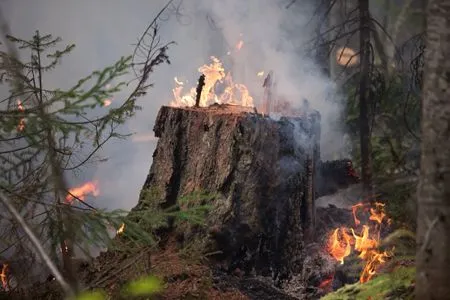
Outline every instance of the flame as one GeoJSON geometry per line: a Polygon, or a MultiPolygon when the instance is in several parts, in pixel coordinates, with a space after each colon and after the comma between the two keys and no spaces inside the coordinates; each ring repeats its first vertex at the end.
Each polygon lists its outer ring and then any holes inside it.
{"type": "Polygon", "coordinates": [[[176,83],[176,84],[180,85],[184,85],[185,84],[181,81],[177,79],[179,78],[175,77],[174,78],[174,79],[176,83]]]}
{"type": "MultiPolygon", "coordinates": [[[[17,127],[17,131],[22,132],[25,128],[25,119],[23,118],[21,118],[17,127]]],[[[20,112],[24,112],[25,110],[23,105],[20,99],[17,99],[17,103],[18,109],[20,112]]]]}
{"type": "Polygon", "coordinates": [[[99,193],[96,180],[92,182],[88,182],[83,184],[83,185],[70,189],[69,188],[69,192],[66,197],[66,202],[71,203],[76,199],[84,200],[87,195],[91,194],[98,197],[99,193]]]}
{"type": "Polygon", "coordinates": [[[0,277],[2,284],[3,289],[6,291],[10,290],[9,289],[8,284],[8,278],[7,276],[8,266],[9,268],[8,264],[3,264],[1,274],[0,272],[0,277]]]}
{"type": "Polygon", "coordinates": [[[112,101],[110,99],[107,99],[103,100],[103,106],[106,106],[104,107],[111,105],[112,101]]]}
{"type": "MultiPolygon", "coordinates": [[[[225,104],[232,104],[250,107],[253,107],[253,99],[250,95],[248,88],[245,85],[234,83],[230,72],[226,73],[221,61],[217,57],[211,56],[212,63],[208,65],[206,64],[202,66],[198,69],[199,72],[205,75],[205,84],[203,87],[200,100],[200,107],[206,107],[214,103],[225,104]],[[215,94],[215,88],[217,84],[224,84],[223,92],[220,94],[215,94]]],[[[192,87],[187,94],[182,95],[184,83],[175,77],[175,83],[176,85],[173,91],[174,100],[170,102],[170,106],[176,107],[191,106],[195,106],[196,88],[192,87]]]]}
{"type": "Polygon", "coordinates": [[[377,249],[380,243],[380,229],[383,222],[390,222],[384,211],[384,204],[376,202],[373,208],[369,203],[359,203],[351,207],[355,224],[358,228],[361,222],[357,214],[358,210],[369,211],[369,221],[373,221],[371,225],[365,224],[361,226],[361,230],[359,234],[355,233],[355,228],[335,228],[328,239],[328,251],[337,261],[343,264],[345,258],[351,254],[352,248],[359,253],[357,257],[366,262],[360,276],[360,283],[368,282],[376,273],[379,266],[386,262],[386,258],[391,256],[390,251],[381,251],[377,249]]]}
{"type": "Polygon", "coordinates": [[[122,234],[124,232],[125,228],[125,223],[122,223],[116,232],[116,234],[122,234]]]}
{"type": "Polygon", "coordinates": [[[346,229],[344,228],[338,228],[336,229],[335,229],[329,240],[329,251],[332,256],[338,261],[342,264],[344,264],[344,258],[351,254],[351,236],[347,234],[346,229]],[[341,236],[344,238],[339,238],[339,232],[341,232],[341,236]]]}
{"type": "Polygon", "coordinates": [[[361,223],[359,219],[358,219],[356,214],[358,209],[365,206],[364,205],[363,203],[359,203],[353,206],[352,207],[352,213],[354,220],[355,224],[358,225],[361,223]]]}

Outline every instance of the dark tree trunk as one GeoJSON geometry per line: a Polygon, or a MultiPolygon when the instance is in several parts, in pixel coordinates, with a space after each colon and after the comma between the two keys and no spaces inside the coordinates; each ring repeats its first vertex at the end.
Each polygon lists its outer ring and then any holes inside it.
{"type": "Polygon", "coordinates": [[[361,158],[361,169],[362,181],[365,193],[369,196],[372,192],[372,169],[371,150],[370,129],[369,122],[368,99],[370,84],[370,28],[369,5],[369,0],[360,0],[359,3],[360,31],[360,54],[361,58],[360,67],[360,86],[359,90],[360,110],[360,136],[361,158]]]}
{"type": "Polygon", "coordinates": [[[427,15],[427,46],[425,54],[425,63],[422,108],[422,126],[421,171],[418,189],[417,250],[416,299],[424,300],[429,299],[449,299],[450,295],[450,101],[450,0],[429,0],[427,15]]]}

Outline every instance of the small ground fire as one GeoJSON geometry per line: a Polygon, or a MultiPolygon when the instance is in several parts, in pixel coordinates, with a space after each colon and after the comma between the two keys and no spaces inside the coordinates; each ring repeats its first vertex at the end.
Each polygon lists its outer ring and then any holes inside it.
{"type": "Polygon", "coordinates": [[[375,204],[367,203],[359,203],[351,207],[355,226],[355,228],[349,228],[345,227],[337,228],[333,231],[328,240],[328,251],[334,258],[342,264],[344,264],[345,258],[351,254],[353,249],[359,253],[358,258],[364,261],[365,265],[360,275],[360,283],[368,282],[376,273],[379,266],[385,263],[386,259],[392,255],[392,249],[388,251],[382,251],[378,249],[380,242],[380,235],[382,224],[390,224],[390,220],[386,216],[383,203],[376,202],[375,204]],[[367,219],[367,222],[362,222],[361,218],[367,219]],[[359,235],[354,231],[360,231],[359,235]],[[361,213],[367,213],[364,215],[361,213]]]}

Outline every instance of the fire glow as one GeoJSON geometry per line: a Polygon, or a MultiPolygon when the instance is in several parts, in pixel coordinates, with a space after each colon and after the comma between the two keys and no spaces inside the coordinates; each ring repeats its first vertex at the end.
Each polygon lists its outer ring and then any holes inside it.
{"type": "Polygon", "coordinates": [[[117,235],[122,234],[124,232],[125,228],[125,223],[122,223],[116,232],[117,235]]]}
{"type": "Polygon", "coordinates": [[[0,277],[2,284],[3,289],[6,291],[8,291],[9,290],[8,283],[7,270],[8,272],[8,264],[3,264],[1,274],[0,272],[0,277]]]}
{"type": "Polygon", "coordinates": [[[364,261],[365,265],[360,275],[360,283],[368,282],[376,273],[378,267],[385,263],[386,259],[391,256],[390,251],[382,251],[378,249],[380,242],[380,230],[383,222],[390,222],[384,211],[384,204],[376,202],[372,208],[370,203],[359,203],[351,207],[355,224],[355,228],[349,228],[345,227],[337,228],[333,231],[328,240],[328,251],[337,261],[343,264],[345,259],[355,250],[359,253],[358,258],[364,261]],[[361,210],[369,213],[369,221],[372,221],[371,226],[366,224],[360,226],[362,221],[358,218],[358,214],[361,210]],[[356,227],[360,227],[360,234],[355,233],[356,227]]]}
{"type": "Polygon", "coordinates": [[[84,201],[87,195],[91,194],[94,196],[98,196],[99,192],[98,185],[96,181],[91,181],[93,182],[87,182],[77,187],[69,189],[69,192],[66,197],[66,202],[68,203],[72,203],[73,201],[78,199],[84,201]]]}
{"type": "MultiPolygon", "coordinates": [[[[25,128],[25,119],[23,118],[21,118],[17,127],[17,131],[22,132],[25,128]]],[[[22,113],[25,111],[24,107],[20,99],[18,99],[17,102],[17,106],[19,111],[22,113]]]]}
{"type": "MultiPolygon", "coordinates": [[[[205,75],[205,84],[202,90],[199,107],[206,107],[214,103],[240,105],[246,107],[254,107],[253,99],[250,95],[248,88],[243,84],[234,83],[230,72],[226,73],[221,61],[212,55],[211,59],[212,61],[209,65],[205,64],[198,69],[200,73],[205,75]],[[223,85],[223,92],[219,94],[216,94],[215,89],[218,84],[223,85]]],[[[174,100],[169,104],[173,107],[178,107],[195,106],[196,88],[192,87],[189,92],[183,94],[184,83],[176,77],[174,79],[176,86],[173,91],[174,100]]]]}

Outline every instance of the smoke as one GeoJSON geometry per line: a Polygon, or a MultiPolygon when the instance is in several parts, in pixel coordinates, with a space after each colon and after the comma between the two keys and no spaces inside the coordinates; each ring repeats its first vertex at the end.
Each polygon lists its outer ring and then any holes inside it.
{"type": "MultiPolygon", "coordinates": [[[[292,0],[183,0],[178,8],[167,13],[161,21],[161,37],[164,42],[174,41],[178,43],[169,49],[171,65],[158,67],[150,79],[155,85],[139,103],[144,109],[120,131],[137,133],[136,137],[125,140],[116,140],[107,144],[100,154],[108,160],[104,163],[88,166],[71,179],[71,184],[76,185],[95,178],[99,181],[100,197],[92,200],[92,204],[109,209],[120,208],[129,209],[137,204],[138,195],[149,170],[157,140],[152,135],[152,130],[159,107],[171,101],[175,75],[186,80],[194,87],[199,75],[197,67],[210,62],[211,54],[222,60],[226,69],[232,71],[236,82],[247,85],[257,104],[262,94],[263,78],[256,76],[261,70],[267,74],[271,69],[275,76],[278,94],[289,100],[295,105],[301,105],[304,97],[310,101],[312,108],[319,110],[322,116],[322,159],[331,158],[332,153],[342,153],[340,139],[343,135],[337,131],[335,123],[340,113],[339,96],[332,82],[322,75],[307,50],[311,48],[314,35],[314,6],[318,3],[299,0],[287,10],[286,5],[292,0]],[[238,52],[235,47],[242,39],[243,45],[238,52]]],[[[122,56],[131,54],[134,43],[151,20],[165,4],[167,0],[139,0],[131,1],[109,0],[96,1],[44,0],[38,1],[11,0],[1,3],[13,34],[23,38],[31,37],[36,30],[62,37],[64,42],[77,44],[74,52],[66,58],[58,69],[45,78],[45,84],[51,88],[66,88],[75,84],[78,79],[97,69],[101,69],[113,63],[122,56]]],[[[129,92],[131,86],[113,99],[111,107],[129,92]]],[[[131,79],[131,75],[123,79],[131,79]]]]}

